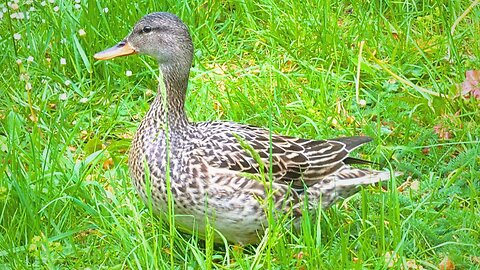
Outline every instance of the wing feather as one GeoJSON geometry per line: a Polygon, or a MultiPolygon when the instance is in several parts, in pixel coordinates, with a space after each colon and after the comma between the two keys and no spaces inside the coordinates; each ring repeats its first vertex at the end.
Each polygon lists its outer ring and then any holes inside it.
{"type": "Polygon", "coordinates": [[[203,139],[197,146],[196,154],[203,153],[203,157],[209,167],[228,170],[234,173],[243,173],[260,174],[260,166],[247,150],[242,148],[235,135],[239,136],[255,150],[266,167],[264,173],[268,173],[268,169],[271,167],[274,181],[286,183],[295,188],[301,188],[313,185],[340,170],[346,163],[354,163],[363,161],[347,157],[351,151],[372,139],[362,136],[339,138],[328,140],[309,140],[271,134],[267,130],[251,126],[227,122],[212,122],[197,126],[199,134],[203,134],[203,139]]]}

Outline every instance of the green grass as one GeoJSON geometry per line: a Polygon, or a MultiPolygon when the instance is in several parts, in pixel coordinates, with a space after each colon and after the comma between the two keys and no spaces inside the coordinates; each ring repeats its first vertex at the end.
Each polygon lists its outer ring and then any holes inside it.
{"type": "Polygon", "coordinates": [[[1,3],[7,10],[0,22],[0,226],[0,268],[117,269],[157,268],[196,269],[226,268],[245,269],[381,269],[389,266],[401,270],[412,263],[432,270],[447,256],[459,269],[478,269],[480,257],[480,112],[479,101],[458,97],[455,85],[465,80],[465,70],[480,70],[480,6],[473,8],[450,34],[452,25],[468,7],[470,1],[451,0],[437,1],[310,1],[302,4],[277,1],[190,1],[187,5],[181,1],[147,1],[119,4],[113,1],[82,0],[77,10],[72,0],[53,3],[19,3],[18,11],[1,3]],[[191,121],[228,120],[262,126],[282,134],[317,139],[358,134],[370,135],[375,141],[357,152],[362,156],[405,173],[386,189],[369,188],[302,223],[300,232],[295,234],[281,221],[272,226],[261,245],[241,248],[227,245],[213,246],[210,236],[204,243],[194,235],[181,234],[153,215],[135,194],[128,174],[126,153],[131,137],[153,98],[157,84],[155,62],[145,57],[129,57],[107,62],[94,62],[93,54],[121,40],[140,17],[152,11],[169,11],[181,17],[191,29],[196,49],[186,107],[191,121]],[[396,189],[408,178],[419,184],[419,188],[396,189]],[[25,19],[10,18],[12,13],[27,11],[34,6],[25,19]],[[435,127],[449,132],[449,139],[435,133],[435,127]],[[356,81],[360,98],[367,103],[363,107],[356,101],[356,81]],[[423,88],[438,93],[439,97],[421,92],[423,88]],[[385,259],[387,253],[396,259],[391,262],[385,259]],[[13,38],[15,33],[22,35],[18,41],[13,38]],[[126,70],[132,70],[133,76],[126,76],[126,70]],[[359,58],[361,40],[365,42],[359,58]],[[445,58],[449,47],[450,61],[445,58]]]}

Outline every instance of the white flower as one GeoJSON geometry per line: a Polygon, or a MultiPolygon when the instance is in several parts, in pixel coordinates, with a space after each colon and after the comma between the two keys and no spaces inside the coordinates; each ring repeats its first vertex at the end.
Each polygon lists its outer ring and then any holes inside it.
{"type": "Polygon", "coordinates": [[[14,10],[18,10],[19,9],[19,5],[17,3],[13,3],[9,6],[14,10]]]}
{"type": "Polygon", "coordinates": [[[85,30],[83,29],[81,29],[77,32],[79,32],[79,36],[85,36],[86,34],[85,30]]]}
{"type": "Polygon", "coordinates": [[[65,101],[69,98],[68,97],[67,93],[63,93],[59,95],[59,99],[63,101],[65,101]]]}
{"type": "Polygon", "coordinates": [[[21,59],[17,59],[16,62],[19,66],[20,65],[22,64],[22,60],[21,59]]]}
{"type": "Polygon", "coordinates": [[[30,10],[31,12],[35,11],[35,6],[34,8],[33,6],[29,8],[29,12],[30,10]]]}
{"type": "Polygon", "coordinates": [[[80,2],[81,4],[81,0],[75,0],[75,3],[79,4],[80,2]]]}
{"type": "Polygon", "coordinates": [[[46,6],[47,2],[46,4],[46,1],[42,1],[40,4],[42,5],[40,6],[46,6]]]}
{"type": "Polygon", "coordinates": [[[133,76],[132,75],[132,71],[128,70],[127,69],[126,73],[125,73],[127,77],[133,76]]]}
{"type": "Polygon", "coordinates": [[[28,62],[30,63],[34,61],[34,57],[33,56],[29,56],[27,59],[27,63],[28,62]]]}
{"type": "Polygon", "coordinates": [[[54,2],[55,4],[55,0],[49,0],[49,2],[53,4],[54,2]]]}
{"type": "Polygon", "coordinates": [[[109,10],[108,7],[104,7],[106,8],[103,8],[103,11],[104,13],[108,13],[109,10]]]}
{"type": "Polygon", "coordinates": [[[59,10],[59,6],[56,6],[52,9],[56,12],[60,11],[59,10]]]}
{"type": "Polygon", "coordinates": [[[60,61],[60,65],[66,65],[67,63],[65,58],[61,58],[60,61]]]}
{"type": "Polygon", "coordinates": [[[76,9],[81,9],[81,5],[79,4],[75,4],[74,7],[76,9]]]}
{"type": "Polygon", "coordinates": [[[25,89],[28,91],[30,91],[32,88],[32,86],[30,82],[27,82],[25,85],[25,89]]]}
{"type": "Polygon", "coordinates": [[[85,98],[81,98],[79,101],[80,103],[84,103],[84,104],[88,102],[88,98],[84,97],[85,98]]]}
{"type": "Polygon", "coordinates": [[[15,33],[13,37],[14,37],[15,40],[20,40],[22,36],[20,35],[22,34],[16,33],[15,33]]]}
{"type": "Polygon", "coordinates": [[[360,100],[359,101],[359,106],[361,107],[365,107],[367,103],[366,100],[362,99],[360,100]]]}
{"type": "Polygon", "coordinates": [[[64,84],[67,86],[70,86],[72,82],[69,80],[65,80],[64,84]]]}

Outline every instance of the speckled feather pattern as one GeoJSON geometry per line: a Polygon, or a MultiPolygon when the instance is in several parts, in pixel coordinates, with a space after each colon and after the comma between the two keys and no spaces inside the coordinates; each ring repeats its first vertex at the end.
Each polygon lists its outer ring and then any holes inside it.
{"type": "Polygon", "coordinates": [[[319,207],[326,208],[338,199],[352,194],[360,186],[390,179],[390,172],[353,168],[349,164],[360,161],[349,157],[350,152],[371,139],[362,136],[324,140],[310,140],[272,134],[266,129],[230,122],[216,122],[192,123],[188,121],[183,108],[188,81],[188,76],[193,54],[193,45],[187,28],[176,16],[166,13],[153,13],[142,18],[135,26],[133,31],[124,41],[138,52],[150,55],[159,61],[164,87],[159,87],[159,92],[150,109],[141,123],[133,140],[129,156],[129,166],[134,186],[143,200],[148,202],[147,190],[151,190],[153,208],[160,213],[167,213],[167,174],[170,180],[177,226],[186,231],[197,230],[200,235],[204,233],[206,216],[216,229],[230,242],[246,244],[258,242],[267,224],[267,218],[265,213],[266,199],[269,193],[278,213],[290,213],[293,218],[299,218],[307,200],[306,208],[314,211],[319,207]],[[246,142],[258,155],[260,163],[241,145],[246,142]],[[259,180],[262,175],[271,176],[272,185],[259,180]],[[145,31],[147,25],[151,31],[145,31]]]}

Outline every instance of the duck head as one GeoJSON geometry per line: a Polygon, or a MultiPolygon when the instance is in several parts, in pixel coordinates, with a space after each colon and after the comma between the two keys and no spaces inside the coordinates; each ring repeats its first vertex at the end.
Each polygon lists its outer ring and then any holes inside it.
{"type": "Polygon", "coordinates": [[[136,53],[149,55],[157,60],[160,66],[174,66],[189,70],[192,62],[193,54],[193,43],[187,27],[178,17],[172,14],[163,12],[158,12],[146,15],[136,23],[131,32],[127,37],[116,45],[101,52],[95,54],[94,58],[98,60],[106,60],[121,56],[131,55],[136,53]]]}

